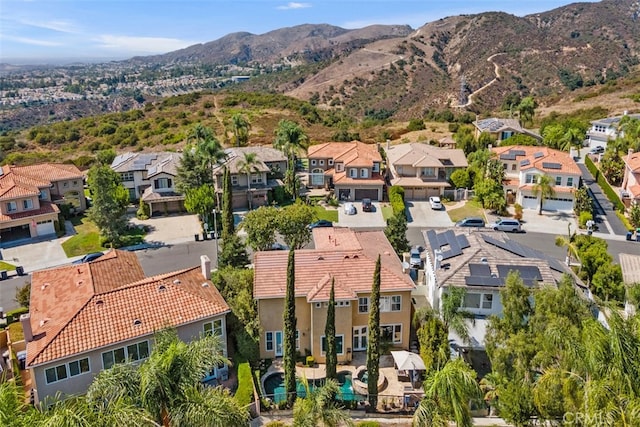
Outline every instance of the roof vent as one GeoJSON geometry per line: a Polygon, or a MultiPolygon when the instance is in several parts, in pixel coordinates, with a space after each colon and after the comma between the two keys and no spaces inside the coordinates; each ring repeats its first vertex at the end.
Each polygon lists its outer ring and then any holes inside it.
{"type": "Polygon", "coordinates": [[[352,256],[353,259],[357,259],[360,257],[357,255],[358,254],[352,256]]]}
{"type": "Polygon", "coordinates": [[[97,305],[95,306],[102,307],[104,305],[104,301],[100,299],[98,299],[99,300],[96,300],[95,304],[97,305]]]}
{"type": "Polygon", "coordinates": [[[486,257],[482,257],[480,261],[482,262],[480,263],[487,264],[488,264],[488,259],[486,257]]]}
{"type": "Polygon", "coordinates": [[[179,279],[175,279],[173,282],[174,285],[178,285],[182,283],[181,282],[179,279]]]}
{"type": "Polygon", "coordinates": [[[349,259],[349,255],[345,255],[343,259],[349,259]]]}
{"type": "Polygon", "coordinates": [[[51,284],[47,282],[46,282],[42,285],[41,290],[45,291],[44,290],[51,284]]]}
{"type": "Polygon", "coordinates": [[[209,284],[207,282],[203,282],[201,286],[204,288],[209,287],[209,284]]]}
{"type": "Polygon", "coordinates": [[[40,320],[39,325],[41,327],[42,327],[50,320],[49,318],[45,318],[45,319],[40,320]]]}
{"type": "Polygon", "coordinates": [[[136,319],[133,321],[133,325],[135,326],[139,326],[143,323],[142,322],[140,319],[136,319]]]}
{"type": "Polygon", "coordinates": [[[158,287],[158,291],[161,292],[167,291],[165,290],[167,289],[165,285],[163,285],[165,284],[161,285],[158,287]]]}
{"type": "Polygon", "coordinates": [[[494,278],[498,278],[498,275],[495,273],[491,273],[491,277],[494,278]]]}
{"type": "Polygon", "coordinates": [[[323,256],[319,256],[318,255],[317,260],[324,260],[324,257],[323,256]]]}

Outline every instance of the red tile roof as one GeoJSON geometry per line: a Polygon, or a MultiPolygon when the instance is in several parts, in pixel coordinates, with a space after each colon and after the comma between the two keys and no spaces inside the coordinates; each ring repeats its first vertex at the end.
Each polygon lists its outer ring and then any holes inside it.
{"type": "Polygon", "coordinates": [[[528,166],[521,166],[519,170],[526,170],[534,168],[540,170],[551,173],[563,173],[581,175],[581,172],[576,163],[571,157],[569,153],[541,146],[527,146],[515,145],[513,146],[505,146],[493,147],[491,150],[499,156],[512,150],[518,150],[526,152],[524,156],[520,155],[516,156],[516,161],[520,162],[526,159],[530,160],[528,166]],[[561,169],[551,169],[544,166],[545,163],[557,163],[561,165],[561,169]],[[538,152],[538,157],[535,156],[538,152]]]}
{"type": "Polygon", "coordinates": [[[203,278],[200,267],[196,267],[153,277],[145,278],[135,254],[123,251],[111,251],[94,262],[34,272],[32,278],[30,313],[34,340],[27,344],[27,365],[34,366],[149,334],[166,326],[178,326],[228,312],[229,307],[212,283],[203,278]]]}
{"type": "Polygon", "coordinates": [[[45,188],[50,186],[52,182],[69,179],[77,179],[81,180],[83,177],[79,169],[73,165],[47,163],[38,165],[24,166],[2,166],[0,178],[0,200],[5,200],[30,196],[37,196],[41,188],[45,188]]]}
{"type": "Polygon", "coordinates": [[[640,172],[640,152],[636,152],[627,155],[623,159],[627,166],[631,171],[635,173],[640,172]]]}
{"type": "Polygon", "coordinates": [[[47,163],[39,164],[27,166],[12,167],[12,170],[17,174],[24,177],[33,177],[50,182],[72,179],[83,179],[83,174],[75,165],[69,164],[47,163]]]}
{"type": "Polygon", "coordinates": [[[357,141],[351,142],[332,142],[314,145],[308,148],[308,158],[321,158],[334,159],[334,162],[343,162],[345,166],[360,167],[372,167],[374,162],[381,162],[382,158],[375,145],[367,144],[357,141]]]}
{"type": "MultiPolygon", "coordinates": [[[[406,291],[414,289],[414,285],[408,274],[403,273],[401,263],[382,231],[357,232],[344,228],[318,228],[313,231],[316,249],[303,249],[295,251],[295,272],[296,296],[305,296],[309,302],[325,301],[329,299],[331,280],[335,280],[336,299],[355,299],[358,293],[370,293],[377,256],[381,255],[381,292],[406,291]]],[[[288,257],[288,253],[284,251],[257,252],[254,261],[254,299],[270,298],[283,298],[285,294],[288,257]]]]}
{"type": "Polygon", "coordinates": [[[2,222],[11,221],[23,218],[40,216],[41,215],[59,213],[59,208],[55,204],[45,201],[39,201],[40,205],[40,208],[35,210],[30,210],[9,214],[4,214],[0,213],[0,223],[2,222]]]}

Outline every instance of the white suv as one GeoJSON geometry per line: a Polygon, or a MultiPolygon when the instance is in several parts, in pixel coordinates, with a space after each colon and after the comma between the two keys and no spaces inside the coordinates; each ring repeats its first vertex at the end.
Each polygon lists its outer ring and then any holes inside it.
{"type": "Polygon", "coordinates": [[[522,227],[521,223],[517,220],[513,219],[499,219],[495,223],[489,224],[488,228],[489,227],[497,231],[514,232],[522,232],[522,227]]]}

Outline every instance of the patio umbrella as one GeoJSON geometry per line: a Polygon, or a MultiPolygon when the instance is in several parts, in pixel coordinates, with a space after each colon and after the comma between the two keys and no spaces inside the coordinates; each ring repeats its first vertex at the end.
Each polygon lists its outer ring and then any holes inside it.
{"type": "Polygon", "coordinates": [[[391,351],[393,358],[398,370],[427,370],[422,359],[419,355],[408,351],[391,351]]]}

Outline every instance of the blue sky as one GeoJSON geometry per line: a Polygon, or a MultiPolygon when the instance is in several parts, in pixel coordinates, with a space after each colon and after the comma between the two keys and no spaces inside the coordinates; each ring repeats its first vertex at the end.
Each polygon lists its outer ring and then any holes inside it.
{"type": "Polygon", "coordinates": [[[552,9],[570,3],[566,0],[447,0],[316,0],[293,2],[265,0],[19,0],[0,0],[0,62],[34,62],[42,59],[60,61],[71,59],[121,59],[133,56],[164,53],[198,43],[211,41],[233,32],[244,31],[260,34],[279,28],[308,23],[317,24],[325,23],[346,28],[359,28],[373,24],[407,24],[414,28],[447,16],[478,13],[488,11],[503,11],[520,16],[552,9]]]}

